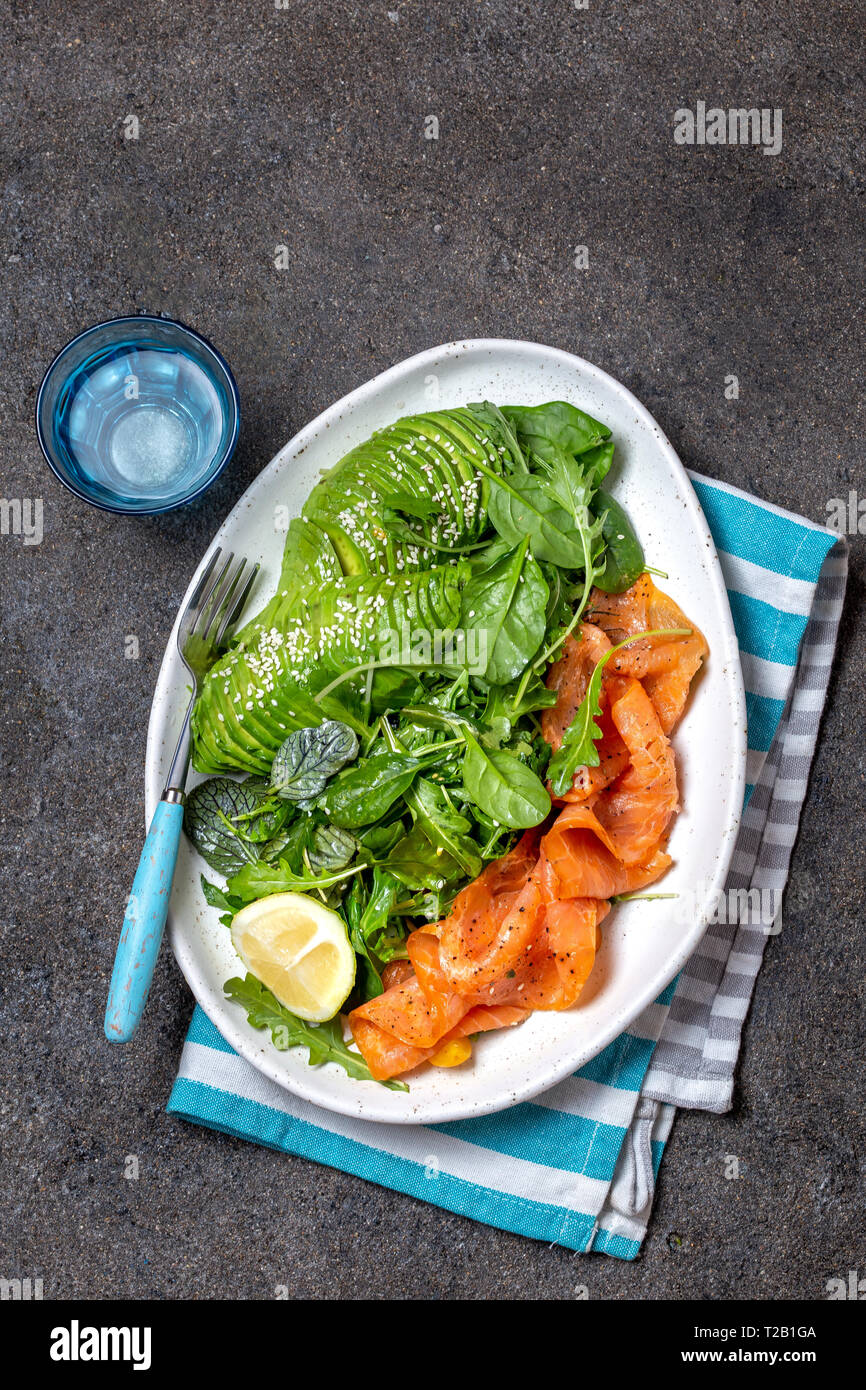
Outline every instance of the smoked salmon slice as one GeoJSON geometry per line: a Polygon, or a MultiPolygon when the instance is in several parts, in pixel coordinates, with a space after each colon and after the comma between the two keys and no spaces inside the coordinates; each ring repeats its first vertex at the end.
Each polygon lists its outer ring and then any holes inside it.
{"type": "Polygon", "coordinates": [[[589,897],[606,899],[619,894],[636,891],[657,880],[671,864],[671,858],[657,845],[639,863],[625,864],[618,855],[614,842],[591,808],[584,804],[566,805],[542,842],[544,851],[558,879],[562,898],[589,897]]]}
{"type": "Polygon", "coordinates": [[[645,572],[631,588],[618,596],[593,589],[588,608],[591,624],[603,630],[613,644],[644,631],[664,629],[691,628],[691,635],[673,638],[657,637],[634,643],[611,658],[612,673],[629,674],[641,680],[657,711],[664,733],[670,734],[683,712],[692,681],[709,651],[705,638],[671,598],[656,587],[650,575],[645,572]]]}
{"type": "Polygon", "coordinates": [[[549,668],[545,682],[548,689],[556,692],[559,698],[556,705],[542,711],[541,724],[543,736],[555,752],[561,745],[562,739],[586,693],[590,678],[597,663],[612,647],[611,640],[601,628],[585,621],[580,627],[578,639],[570,634],[564,642],[561,655],[549,668]]]}
{"type": "Polygon", "coordinates": [[[382,994],[368,1001],[353,1012],[352,1018],[359,1017],[375,1024],[404,1044],[422,1049],[434,1046],[458,1024],[472,1004],[453,991],[443,993],[422,990],[419,980],[414,976],[402,983],[392,986],[382,994]]]}
{"type": "Polygon", "coordinates": [[[375,1080],[386,1080],[412,1070],[434,1057],[438,1051],[450,1041],[490,1030],[514,1026],[528,1017],[530,1009],[526,1007],[484,1004],[467,1007],[460,1021],[433,1045],[422,1047],[404,1043],[385,1027],[364,1015],[365,1005],[349,1014],[350,1029],[375,1080]]]}
{"type": "Polygon", "coordinates": [[[382,973],[383,986],[386,990],[393,985],[399,984],[412,977],[414,973],[413,965],[410,960],[396,959],[387,964],[382,973]]]}
{"type": "Polygon", "coordinates": [[[422,1049],[401,1043],[391,1034],[364,1017],[356,1010],[349,1014],[349,1022],[352,1035],[367,1064],[372,1077],[379,1081],[384,1081],[413,1070],[432,1057],[437,1049],[433,1047],[422,1049]]]}
{"type": "MultiPolygon", "coordinates": [[[[565,733],[584,698],[595,665],[611,648],[611,641],[601,629],[586,623],[581,626],[577,639],[571,635],[566,639],[560,659],[550,667],[546,682],[547,687],[558,692],[557,704],[543,711],[541,718],[542,734],[554,752],[560,748],[565,733]]],[[[583,801],[608,785],[627,768],[629,761],[628,750],[611,718],[610,707],[611,682],[603,679],[599,725],[603,735],[596,745],[599,756],[599,766],[577,768],[571,789],[559,801],[583,801]]]]}
{"type": "Polygon", "coordinates": [[[472,995],[496,982],[517,966],[536,937],[542,905],[541,892],[533,873],[537,859],[537,834],[525,834],[509,854],[487,866],[480,876],[457,894],[450,914],[440,926],[440,961],[450,987],[462,994],[472,995]]]}
{"type": "Polygon", "coordinates": [[[375,1079],[386,1080],[431,1061],[447,1042],[523,1022],[534,1010],[566,1010],[578,1000],[592,972],[601,940],[601,924],[615,896],[640,890],[658,880],[672,862],[665,843],[679,804],[676,762],[669,736],[683,712],[693,678],[708,653],[704,637],[646,573],[627,592],[613,596],[593,589],[587,620],[567,640],[546,678],[558,701],[540,715],[543,736],[557,751],[582,702],[597,664],[619,642],[647,630],[690,628],[689,636],[643,638],[611,656],[601,672],[598,767],[580,767],[546,825],[524,833],[508,854],[492,862],[458,893],[444,920],[417,928],[407,939],[408,960],[393,961],[383,972],[384,993],[351,1011],[351,1031],[375,1079]]]}
{"type": "Polygon", "coordinates": [[[624,694],[611,704],[611,717],[628,750],[629,765],[619,778],[595,800],[594,809],[597,819],[607,832],[615,853],[623,864],[634,864],[642,861],[650,850],[660,842],[678,808],[678,789],[673,749],[663,730],[653,703],[639,680],[630,679],[624,694]]]}

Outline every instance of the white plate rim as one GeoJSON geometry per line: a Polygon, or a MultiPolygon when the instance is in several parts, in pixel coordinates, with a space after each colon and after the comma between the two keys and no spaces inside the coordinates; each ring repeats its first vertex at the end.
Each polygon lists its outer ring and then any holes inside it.
{"type": "Polygon", "coordinates": [[[351,1117],[386,1124],[433,1124],[496,1113],[541,1094],[590,1061],[623,1032],[670,983],[694,951],[705,932],[713,903],[726,878],[739,830],[746,779],[746,705],[739,650],[722,572],[708,525],[685,468],[658,423],[627,387],[595,364],[564,350],[520,339],[486,338],[457,340],[425,350],[398,363],[349,392],[308,423],[279,450],[238,499],[210,542],[183,597],[165,650],[154,693],[148,728],[145,770],[146,825],[150,822],[162,789],[162,763],[172,672],[177,663],[176,635],[181,613],[211,554],[230,529],[234,516],[254,502],[266,479],[291,456],[299,457],[318,434],[338,422],[343,413],[373,394],[418,371],[471,352],[519,351],[531,357],[551,359],[614,390],[654,437],[689,512],[694,538],[707,546],[708,574],[718,606],[725,650],[713,654],[725,664],[739,756],[729,784],[725,827],[701,909],[677,950],[636,995],[633,1006],[613,1018],[588,1048],[572,1049],[517,1088],[502,1089],[485,1100],[431,1104],[426,1112],[399,1113],[376,1101],[376,1089],[347,1079],[343,1094],[324,1096],[304,1075],[287,1077],[272,1061],[245,1017],[207,985],[193,949],[169,909],[168,924],[171,946],[184,977],[209,1020],[236,1052],[281,1088],[318,1107],[351,1117]]]}

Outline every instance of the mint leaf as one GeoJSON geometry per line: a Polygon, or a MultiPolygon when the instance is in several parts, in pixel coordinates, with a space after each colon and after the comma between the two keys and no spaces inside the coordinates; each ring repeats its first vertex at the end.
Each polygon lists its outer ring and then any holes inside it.
{"type": "Polygon", "coordinates": [[[359,745],[357,736],[353,729],[340,721],[326,720],[320,725],[296,730],[289,734],[276,753],[272,766],[270,782],[271,788],[279,797],[292,802],[304,801],[322,792],[330,778],[346,764],[357,757],[359,745]]]}

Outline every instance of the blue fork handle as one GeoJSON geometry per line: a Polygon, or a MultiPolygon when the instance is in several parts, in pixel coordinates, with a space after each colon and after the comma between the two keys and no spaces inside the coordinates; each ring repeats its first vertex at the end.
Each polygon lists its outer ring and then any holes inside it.
{"type": "Polygon", "coordinates": [[[113,1042],[128,1042],[135,1034],[145,1006],[165,926],[183,821],[183,805],[178,801],[161,800],[158,804],[145,841],[122,926],[110,985],[104,1027],[106,1037],[113,1042]]]}

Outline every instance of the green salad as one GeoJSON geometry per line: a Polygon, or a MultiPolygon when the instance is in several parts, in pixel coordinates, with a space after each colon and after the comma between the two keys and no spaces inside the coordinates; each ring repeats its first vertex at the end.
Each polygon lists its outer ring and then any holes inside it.
{"type": "MultiPolygon", "coordinates": [[[[249,903],[283,892],[310,896],[339,915],[356,959],[354,983],[343,1011],[382,992],[385,967],[406,956],[405,939],[418,924],[442,919],[458,891],[552,811],[547,782],[558,792],[592,756],[594,697],[591,691],[555,757],[541,735],[540,712],[557,701],[544,675],[584,612],[592,587],[622,593],[646,569],[641,546],[623,509],[603,487],[615,450],[607,427],[569,403],[498,407],[486,402],[401,418],[346,454],[315,486],[300,516],[290,522],[277,591],[208,674],[192,715],[193,766],[209,777],[188,796],[184,826],[196,849],[226,881],[225,888],[203,879],[204,893],[228,926],[249,903]]],[[[368,1076],[362,1059],[344,1044],[340,1020],[305,1022],[250,973],[225,985],[256,1027],[269,1028],[276,1046],[307,1045],[311,1062],[338,1061],[352,1076],[368,1076]]]]}

